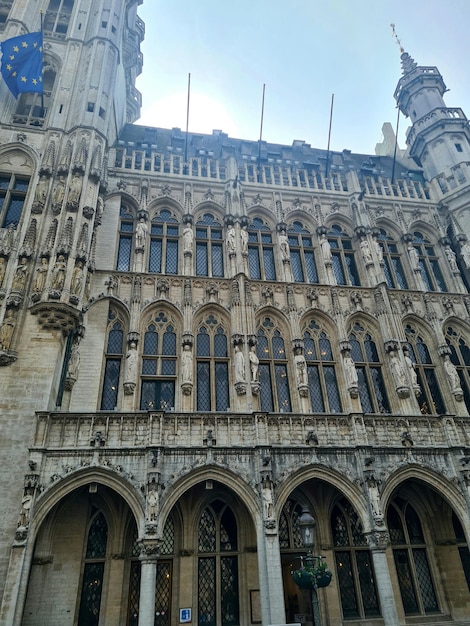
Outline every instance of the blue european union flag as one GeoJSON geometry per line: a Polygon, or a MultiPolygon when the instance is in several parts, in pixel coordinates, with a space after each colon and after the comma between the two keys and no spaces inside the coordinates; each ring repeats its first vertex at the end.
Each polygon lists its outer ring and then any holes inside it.
{"type": "Polygon", "coordinates": [[[2,52],[1,73],[8,87],[15,97],[24,92],[43,92],[43,42],[42,31],[22,35],[6,40],[0,44],[2,52]]]}

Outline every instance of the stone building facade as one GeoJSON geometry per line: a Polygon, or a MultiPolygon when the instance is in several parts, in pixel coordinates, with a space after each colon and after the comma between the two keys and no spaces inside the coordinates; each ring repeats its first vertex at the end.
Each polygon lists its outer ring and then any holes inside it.
{"type": "Polygon", "coordinates": [[[37,30],[44,10],[45,97],[24,93],[16,102],[2,82],[0,91],[0,438],[2,524],[0,530],[0,625],[167,626],[184,623],[191,608],[193,623],[218,626],[312,622],[310,595],[296,586],[291,575],[306,554],[299,528],[301,512],[309,511],[316,520],[314,554],[325,559],[333,574],[331,585],[318,591],[323,625],[382,626],[470,623],[470,133],[464,111],[444,105],[445,84],[437,68],[418,66],[405,51],[395,99],[412,124],[407,151],[395,164],[384,149],[376,154],[326,153],[298,140],[287,146],[233,139],[219,131],[207,136],[135,125],[141,98],[134,85],[142,63],[139,46],[145,32],[134,0],[13,0],[0,2],[1,40],[37,30]]]}

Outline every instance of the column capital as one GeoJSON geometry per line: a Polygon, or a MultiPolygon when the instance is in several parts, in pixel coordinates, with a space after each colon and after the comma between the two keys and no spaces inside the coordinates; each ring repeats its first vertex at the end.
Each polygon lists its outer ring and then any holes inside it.
{"type": "Polygon", "coordinates": [[[390,540],[390,536],[388,530],[380,530],[374,529],[374,530],[364,533],[367,543],[371,551],[380,552],[385,552],[390,540]]]}

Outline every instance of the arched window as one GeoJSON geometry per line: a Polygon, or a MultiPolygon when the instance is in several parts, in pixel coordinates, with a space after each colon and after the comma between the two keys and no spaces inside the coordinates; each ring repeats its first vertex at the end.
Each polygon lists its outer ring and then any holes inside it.
{"type": "Polygon", "coordinates": [[[141,564],[139,557],[140,555],[140,544],[139,546],[137,527],[135,523],[133,523],[132,538],[130,556],[131,560],[130,567],[129,590],[127,626],[138,626],[139,607],[140,599],[141,564]]]}
{"type": "Polygon", "coordinates": [[[441,273],[437,256],[436,256],[434,248],[430,241],[419,232],[417,231],[413,233],[414,238],[412,242],[413,246],[417,250],[419,258],[419,266],[421,270],[421,274],[426,287],[430,291],[447,291],[445,283],[441,273]]]}
{"type": "Polygon", "coordinates": [[[226,504],[219,500],[215,500],[203,512],[198,523],[198,625],[203,626],[231,626],[239,623],[238,547],[237,526],[235,517],[232,511],[226,504]]]}
{"type": "Polygon", "coordinates": [[[381,229],[377,238],[382,248],[383,252],[384,272],[387,284],[389,288],[408,289],[408,286],[401,262],[401,256],[396,242],[385,230],[381,229]]]}
{"type": "Polygon", "coordinates": [[[458,330],[450,326],[446,328],[446,341],[451,350],[450,360],[456,368],[460,379],[461,387],[464,393],[464,399],[468,410],[470,411],[470,349],[467,342],[458,330]]]}
{"type": "Polygon", "coordinates": [[[224,328],[214,315],[210,314],[199,328],[196,340],[197,395],[197,410],[204,411],[226,411],[230,405],[228,379],[228,343],[224,328]]]}
{"type": "Polygon", "coordinates": [[[276,280],[276,274],[272,236],[270,228],[259,218],[255,218],[248,229],[248,249],[250,273],[251,279],[276,280]]]}
{"type": "Polygon", "coordinates": [[[206,212],[196,225],[196,274],[200,276],[224,277],[223,251],[223,239],[222,226],[215,220],[213,215],[206,212]]]}
{"type": "Polygon", "coordinates": [[[13,123],[38,127],[42,127],[50,105],[52,93],[56,76],[56,71],[50,66],[45,66],[43,76],[43,94],[37,93],[22,93],[19,98],[13,118],[13,123]]]}
{"type": "Polygon", "coordinates": [[[117,405],[119,386],[121,365],[123,357],[123,341],[124,337],[123,330],[123,323],[118,317],[117,312],[110,307],[108,317],[108,331],[105,360],[105,367],[100,410],[114,410],[117,405]]]}
{"type": "Polygon", "coordinates": [[[347,500],[343,497],[334,507],[331,516],[331,530],[333,539],[334,555],[343,615],[344,619],[361,619],[380,616],[380,612],[376,588],[373,565],[361,523],[356,512],[347,500]]]}
{"type": "Polygon", "coordinates": [[[304,332],[304,351],[307,367],[308,379],[312,409],[313,413],[322,412],[341,412],[342,410],[338,388],[333,355],[330,342],[326,333],[313,318],[308,325],[304,332]]]}
{"type": "Polygon", "coordinates": [[[257,354],[259,362],[260,402],[262,411],[291,412],[291,402],[288,376],[287,357],[284,339],[281,332],[275,325],[270,318],[266,317],[257,332],[257,354]]]}
{"type": "Polygon", "coordinates": [[[175,404],[176,358],[176,338],[174,322],[161,310],[147,326],[144,336],[142,355],[142,375],[141,398],[140,406],[141,410],[163,410],[172,408],[175,404]]]}
{"type": "Polygon", "coordinates": [[[121,205],[120,212],[119,242],[117,263],[115,268],[120,271],[131,271],[132,246],[134,233],[134,217],[124,205],[121,205]]]}
{"type": "Polygon", "coordinates": [[[418,397],[418,401],[420,408],[422,414],[433,414],[438,413],[443,415],[446,411],[439,385],[437,379],[434,365],[428,348],[424,341],[415,328],[410,325],[406,325],[405,331],[410,357],[415,364],[415,370],[417,374],[417,379],[421,389],[421,393],[418,397]]]}
{"type": "Polygon", "coordinates": [[[8,228],[11,224],[16,228],[18,225],[21,217],[30,180],[29,177],[19,176],[12,174],[0,173],[0,224],[2,228],[8,228]]]}
{"type": "Polygon", "coordinates": [[[0,8],[0,29],[4,30],[3,29],[5,24],[8,18],[8,16],[12,6],[13,0],[5,0],[1,3],[0,8]]]}
{"type": "Polygon", "coordinates": [[[465,534],[462,525],[453,511],[452,514],[452,521],[456,544],[457,544],[463,570],[469,591],[470,591],[470,553],[465,534]]]}
{"type": "Polygon", "coordinates": [[[152,219],[149,261],[149,272],[168,274],[178,274],[179,226],[178,221],[171,213],[168,209],[162,209],[159,214],[152,219]]]}
{"type": "Polygon", "coordinates": [[[173,571],[173,560],[167,557],[174,557],[174,524],[172,519],[168,518],[165,524],[163,534],[163,539],[160,551],[161,557],[158,561],[157,568],[155,607],[155,617],[154,626],[170,626],[171,622],[171,612],[172,598],[171,594],[172,588],[171,584],[173,571]]]}
{"type": "Polygon", "coordinates": [[[49,0],[49,5],[44,18],[43,29],[46,34],[55,35],[62,37],[66,36],[74,4],[74,0],[49,0]]]}
{"type": "Polygon", "coordinates": [[[339,225],[334,224],[327,235],[331,250],[333,269],[334,274],[338,285],[351,285],[353,286],[360,285],[359,275],[357,270],[354,252],[352,246],[352,239],[339,225]]]}
{"type": "Polygon", "coordinates": [[[106,520],[102,512],[97,512],[93,518],[89,528],[85,555],[78,622],[78,626],[99,626],[100,608],[108,538],[108,528],[106,520]]]}
{"type": "Polygon", "coordinates": [[[302,513],[302,507],[297,503],[289,499],[284,506],[279,519],[279,538],[281,550],[298,550],[303,548],[303,540],[298,521],[302,513]]]}
{"type": "Polygon", "coordinates": [[[362,408],[365,413],[390,413],[390,408],[388,399],[382,374],[381,365],[376,345],[371,336],[359,323],[355,323],[349,338],[351,345],[351,356],[355,363],[358,376],[358,387],[362,408]]]}
{"type": "Polygon", "coordinates": [[[287,233],[290,250],[291,265],[294,281],[300,282],[319,283],[318,276],[315,260],[311,233],[298,221],[294,221],[287,233]]]}
{"type": "Polygon", "coordinates": [[[395,564],[405,615],[422,614],[438,612],[439,608],[428,561],[427,547],[420,520],[415,510],[410,503],[397,496],[390,505],[387,516],[387,524],[390,536],[395,564]]]}

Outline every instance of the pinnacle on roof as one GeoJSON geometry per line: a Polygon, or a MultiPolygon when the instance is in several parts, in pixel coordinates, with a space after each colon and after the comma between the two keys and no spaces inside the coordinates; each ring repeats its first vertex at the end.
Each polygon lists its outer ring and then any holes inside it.
{"type": "Polygon", "coordinates": [[[409,73],[414,70],[417,66],[417,64],[414,60],[407,52],[403,51],[401,55],[402,74],[405,75],[409,73]]]}

